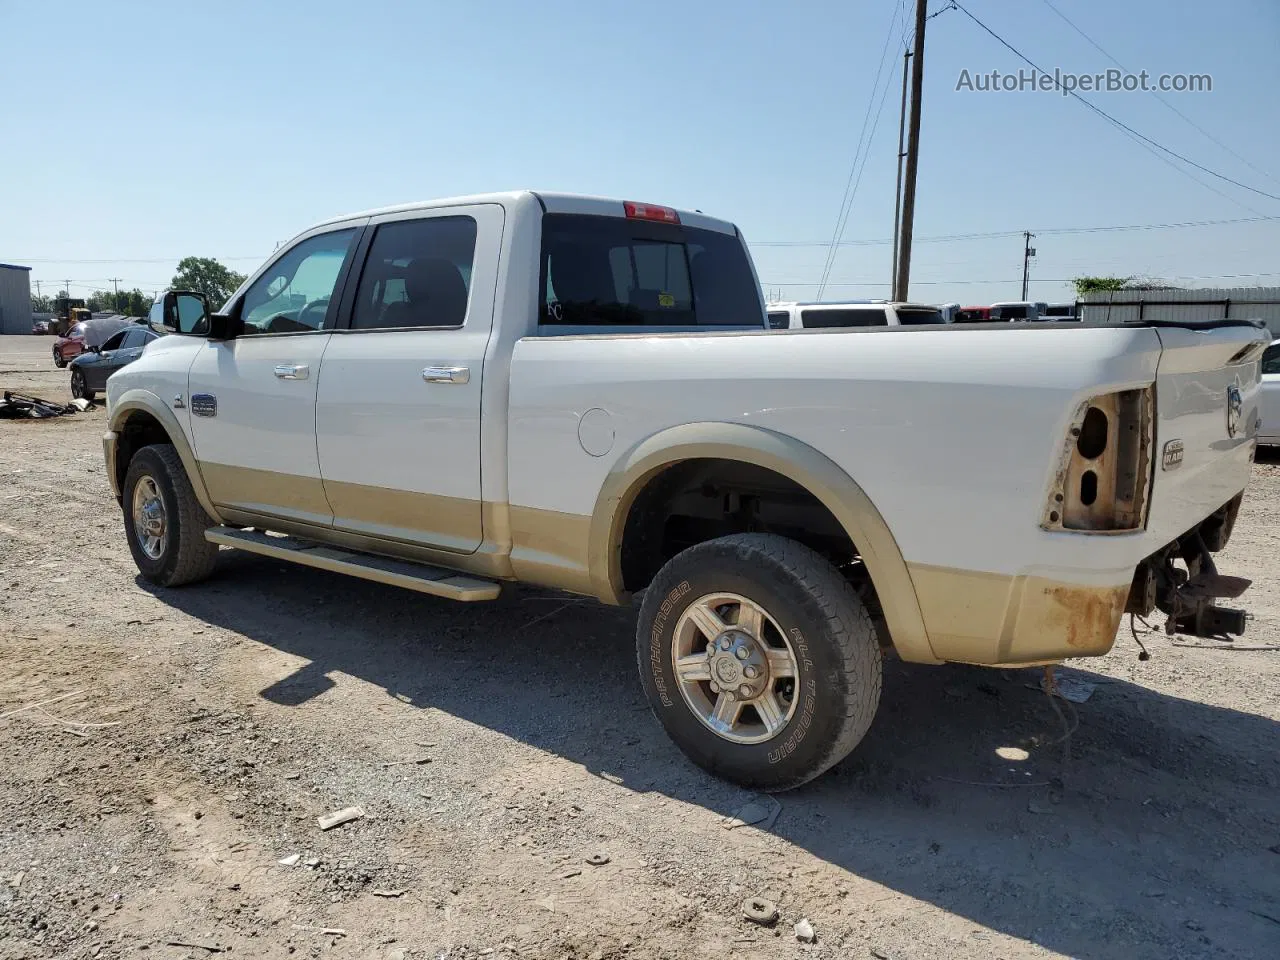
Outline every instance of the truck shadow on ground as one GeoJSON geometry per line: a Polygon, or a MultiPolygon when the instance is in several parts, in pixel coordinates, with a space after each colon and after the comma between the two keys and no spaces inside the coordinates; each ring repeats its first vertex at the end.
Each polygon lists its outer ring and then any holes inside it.
{"type": "MultiPolygon", "coordinates": [[[[1264,717],[1167,696],[1142,686],[1074,669],[1066,674],[1098,683],[1097,691],[1066,720],[1079,723],[1066,743],[1062,722],[1037,686],[1039,672],[889,664],[879,716],[867,738],[848,760],[808,786],[779,796],[784,809],[772,832],[830,863],[907,897],[929,902],[980,927],[990,928],[1074,957],[1275,956],[1280,931],[1280,829],[1280,724],[1264,717]]],[[[177,609],[309,662],[261,693],[274,704],[295,705],[326,693],[336,672],[359,678],[414,706],[435,708],[582,765],[635,791],[657,793],[728,815],[749,795],[701,772],[685,760],[649,713],[635,674],[634,612],[518,587],[492,603],[466,605],[225,551],[214,580],[197,589],[152,590],[177,609]]]]}

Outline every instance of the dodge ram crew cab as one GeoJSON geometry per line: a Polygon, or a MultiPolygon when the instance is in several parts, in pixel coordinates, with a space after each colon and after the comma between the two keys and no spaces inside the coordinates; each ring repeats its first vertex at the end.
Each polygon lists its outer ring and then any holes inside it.
{"type": "Polygon", "coordinates": [[[1263,331],[1251,325],[935,325],[771,331],[747,247],[735,225],[693,211],[578,196],[515,192],[392,207],[324,222],[290,240],[214,314],[198,296],[172,290],[161,299],[166,335],[108,381],[107,470],[122,505],[129,548],[144,578],[171,587],[208,577],[220,545],[463,601],[485,601],[516,580],[618,603],[641,597],[636,643],[640,681],[659,721],[695,763],[739,783],[777,790],[807,781],[842,759],[867,732],[880,700],[882,656],[925,664],[1031,665],[1108,652],[1124,612],[1168,614],[1170,630],[1206,636],[1240,631],[1245,614],[1214,602],[1240,593],[1248,582],[1218,574],[1212,557],[1229,539],[1256,447],[1263,331]]]}

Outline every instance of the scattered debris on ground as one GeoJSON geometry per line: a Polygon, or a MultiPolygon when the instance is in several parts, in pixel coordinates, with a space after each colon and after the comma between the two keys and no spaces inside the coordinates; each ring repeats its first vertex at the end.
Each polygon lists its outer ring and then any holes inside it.
{"type": "Polygon", "coordinates": [[[748,898],[743,904],[742,908],[744,917],[754,923],[766,926],[774,924],[778,919],[780,914],[776,905],[773,901],[761,898],[748,898]]]}
{"type": "Polygon", "coordinates": [[[11,419],[22,419],[31,418],[38,419],[58,417],[86,410],[92,405],[87,401],[81,400],[78,404],[75,400],[65,405],[35,397],[9,391],[5,391],[0,399],[0,418],[11,419]]]}
{"type": "Polygon", "coordinates": [[[320,817],[317,820],[321,830],[326,831],[360,818],[365,817],[365,812],[361,806],[351,806],[320,817]]]}
{"type": "Polygon", "coordinates": [[[782,809],[781,805],[772,795],[760,794],[737,810],[733,816],[725,819],[724,824],[725,829],[733,830],[740,827],[753,825],[764,831],[770,830],[782,809]]]}

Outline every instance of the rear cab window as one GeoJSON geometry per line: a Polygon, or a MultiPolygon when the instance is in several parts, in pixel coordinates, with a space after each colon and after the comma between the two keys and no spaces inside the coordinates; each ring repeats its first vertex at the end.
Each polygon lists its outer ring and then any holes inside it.
{"type": "Polygon", "coordinates": [[[681,224],[597,215],[549,213],[543,217],[539,318],[541,334],[716,328],[761,329],[765,324],[758,287],[743,243],[736,235],[681,224]],[[585,328],[607,328],[596,332],[585,328]]]}
{"type": "Polygon", "coordinates": [[[1028,308],[1024,305],[1014,305],[1010,306],[993,307],[991,310],[991,320],[1024,320],[1028,318],[1028,308]]]}
{"type": "Polygon", "coordinates": [[[900,325],[912,325],[941,324],[945,323],[945,318],[939,309],[926,307],[897,307],[896,312],[900,325]]]}
{"type": "Polygon", "coordinates": [[[874,307],[863,307],[828,309],[806,309],[801,311],[801,320],[803,328],[831,328],[885,326],[889,325],[886,308],[874,307]]]}

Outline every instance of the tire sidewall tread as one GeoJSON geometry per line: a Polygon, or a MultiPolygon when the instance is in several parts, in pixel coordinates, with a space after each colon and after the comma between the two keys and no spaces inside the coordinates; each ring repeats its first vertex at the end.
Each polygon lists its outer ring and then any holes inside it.
{"type": "Polygon", "coordinates": [[[123,487],[123,507],[127,541],[134,560],[144,578],[157,585],[170,587],[206,579],[214,568],[218,547],[205,539],[204,531],[215,523],[199,504],[176,449],[171,444],[154,444],[139,448],[130,462],[123,487]],[[163,499],[166,515],[166,542],[159,559],[153,560],[142,551],[133,527],[132,510],[133,490],[142,476],[152,476],[163,499]]]}
{"type": "Polygon", "coordinates": [[[646,591],[637,628],[637,655],[641,681],[655,715],[676,743],[701,767],[744,786],[768,790],[790,789],[814,778],[844,758],[864,736],[874,717],[881,689],[881,652],[873,623],[851,585],[823,557],[798,542],[770,534],[739,534],[695,545],[667,562],[646,591]],[[671,637],[682,612],[700,596],[719,591],[738,593],[762,605],[785,632],[799,663],[795,711],[780,734],[760,744],[736,744],[717,736],[694,715],[680,693],[671,662],[671,637]]]}

